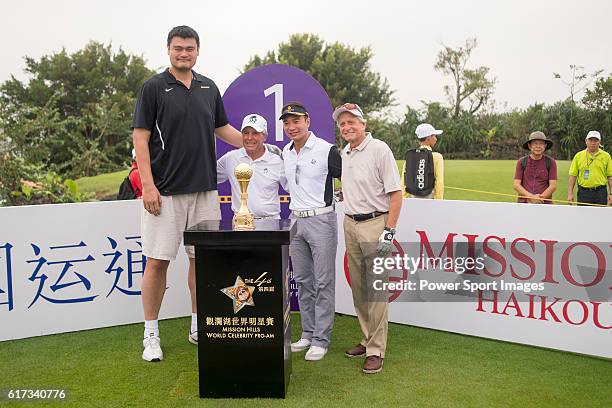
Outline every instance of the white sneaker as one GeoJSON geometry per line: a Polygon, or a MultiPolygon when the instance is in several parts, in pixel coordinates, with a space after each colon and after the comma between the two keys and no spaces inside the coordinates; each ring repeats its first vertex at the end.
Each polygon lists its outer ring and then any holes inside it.
{"type": "Polygon", "coordinates": [[[327,348],[315,346],[311,346],[307,352],[305,356],[305,360],[310,361],[317,361],[323,359],[327,352],[327,348]]]}
{"type": "Polygon", "coordinates": [[[163,354],[162,350],[160,346],[160,337],[149,337],[144,339],[143,338],[143,342],[144,350],[142,356],[143,360],[151,362],[159,361],[163,360],[163,354]]]}
{"type": "Polygon", "coordinates": [[[188,336],[188,341],[193,344],[198,345],[198,334],[197,330],[193,332],[190,332],[188,336]]]}
{"type": "Polygon", "coordinates": [[[294,352],[300,352],[305,350],[309,348],[311,344],[311,341],[303,338],[302,337],[299,341],[291,344],[291,351],[294,352]]]}

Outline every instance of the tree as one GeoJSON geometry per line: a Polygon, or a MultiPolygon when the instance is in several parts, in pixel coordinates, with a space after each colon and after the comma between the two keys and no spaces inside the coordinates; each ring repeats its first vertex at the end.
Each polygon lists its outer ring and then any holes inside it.
{"type": "Polygon", "coordinates": [[[605,78],[599,78],[592,89],[587,89],[584,98],[581,100],[589,111],[589,116],[588,121],[590,130],[598,130],[607,137],[612,136],[612,75],[605,78]]]}
{"type": "Polygon", "coordinates": [[[340,43],[326,44],[317,36],[313,34],[295,34],[290,37],[288,42],[281,43],[277,51],[269,51],[263,58],[255,54],[244,67],[243,72],[256,67],[268,64],[279,63],[291,65],[310,73],[323,87],[329,95],[334,107],[348,101],[358,103],[364,111],[369,112],[379,111],[393,104],[393,91],[389,89],[389,85],[386,79],[381,78],[380,74],[372,71],[369,63],[373,55],[371,48],[367,47],[357,50],[340,43]]]}
{"type": "Polygon", "coordinates": [[[589,86],[593,80],[598,78],[603,71],[604,70],[595,70],[592,74],[588,74],[584,72],[584,67],[573,64],[569,66],[571,72],[571,76],[569,80],[565,80],[559,73],[553,73],[554,78],[559,80],[563,83],[569,88],[570,94],[569,99],[574,102],[574,96],[581,92],[589,86]]]}
{"type": "Polygon", "coordinates": [[[477,41],[475,38],[466,40],[465,45],[456,49],[445,46],[443,50],[439,52],[438,57],[434,68],[446,75],[451,75],[453,82],[452,86],[445,86],[444,90],[452,106],[453,114],[453,118],[457,118],[461,111],[461,106],[465,101],[469,102],[468,114],[473,114],[485,105],[492,95],[494,89],[495,79],[488,78],[489,68],[484,65],[475,69],[468,69],[466,66],[473,50],[477,45],[477,41]]]}
{"type": "Polygon", "coordinates": [[[375,135],[377,139],[383,140],[391,149],[396,159],[404,159],[406,151],[411,148],[418,146],[418,141],[414,132],[418,124],[422,121],[419,112],[409,106],[406,106],[406,111],[403,117],[399,119],[395,119],[392,117],[375,117],[368,119],[368,129],[375,135]]]}
{"type": "Polygon", "coordinates": [[[598,78],[593,89],[587,89],[584,97],[581,101],[590,109],[602,110],[612,112],[612,76],[608,76],[607,78],[598,78]]]}
{"type": "Polygon", "coordinates": [[[136,95],[143,82],[155,72],[147,68],[142,57],[128,55],[121,49],[114,54],[110,46],[91,41],[81,50],[68,54],[65,49],[55,54],[44,56],[38,61],[25,56],[26,71],[30,78],[24,83],[13,77],[0,85],[0,138],[10,142],[14,147],[13,154],[23,158],[29,163],[37,163],[64,176],[78,177],[94,175],[101,171],[110,171],[122,168],[130,161],[131,139],[130,123],[136,95]]]}

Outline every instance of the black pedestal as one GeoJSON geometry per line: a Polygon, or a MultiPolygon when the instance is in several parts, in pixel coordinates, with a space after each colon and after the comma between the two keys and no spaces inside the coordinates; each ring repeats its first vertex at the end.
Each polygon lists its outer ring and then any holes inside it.
{"type": "Polygon", "coordinates": [[[185,245],[194,245],[196,253],[196,276],[199,343],[198,349],[200,397],[285,397],[291,373],[290,328],[289,258],[288,247],[295,230],[290,220],[255,220],[255,231],[233,231],[230,220],[203,222],[184,232],[185,245]]]}

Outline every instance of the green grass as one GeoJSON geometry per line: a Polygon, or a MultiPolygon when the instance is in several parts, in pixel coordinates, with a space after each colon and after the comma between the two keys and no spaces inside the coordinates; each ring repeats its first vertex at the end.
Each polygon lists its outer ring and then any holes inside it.
{"type": "MultiPolygon", "coordinates": [[[[374,406],[462,407],[467,406],[498,407],[553,407],[612,406],[612,362],[608,360],[395,324],[390,324],[388,349],[383,372],[367,376],[360,372],[363,359],[348,359],[343,356],[343,349],[357,344],[360,334],[356,318],[337,315],[330,352],[322,362],[305,362],[303,353],[293,354],[293,370],[287,398],[283,400],[202,400],[198,398],[197,350],[186,341],[189,318],[167,320],[160,323],[165,360],[159,363],[147,363],[141,360],[142,324],[39,337],[0,343],[0,359],[3,373],[0,388],[65,388],[69,394],[69,401],[58,405],[64,407],[98,406],[111,407],[140,406],[152,407],[227,406],[287,407],[374,406]]],[[[299,316],[295,313],[292,318],[292,331],[294,339],[300,335],[299,316]]],[[[35,403],[36,408],[53,404],[35,403]]],[[[15,403],[6,406],[24,406],[29,404],[15,403]]]]}
{"type": "Polygon", "coordinates": [[[84,177],[76,180],[79,192],[91,193],[95,195],[95,199],[99,200],[110,199],[114,199],[118,193],[119,187],[124,178],[128,175],[129,169],[90,177],[84,177]]]}
{"type": "MultiPolygon", "coordinates": [[[[513,188],[513,183],[516,161],[512,160],[444,160],[445,188],[444,199],[451,200],[460,200],[506,202],[516,202],[516,193],[513,188]],[[454,189],[453,187],[457,188],[484,191],[488,193],[454,189]],[[491,194],[489,193],[503,193],[511,196],[491,194]]],[[[557,161],[557,172],[558,176],[557,189],[553,195],[553,199],[566,200],[567,193],[569,161],[557,161]]],[[[401,174],[404,160],[397,160],[398,168],[401,174]]]]}
{"type": "MultiPolygon", "coordinates": [[[[512,186],[516,161],[512,160],[445,160],[445,199],[452,200],[490,201],[503,202],[516,202],[516,193],[512,186]],[[497,193],[510,194],[506,196],[477,192],[457,190],[452,187],[497,193]]],[[[127,175],[130,170],[124,170],[118,172],[99,175],[92,177],[85,177],[77,180],[79,191],[93,193],[97,200],[111,199],[116,196],[120,184],[127,175]]],[[[567,195],[567,177],[570,161],[557,161],[558,179],[557,191],[553,194],[553,199],[565,200],[567,195]]],[[[403,160],[396,160],[400,174],[403,167],[403,160]]],[[[338,181],[336,186],[341,186],[338,181]]]]}

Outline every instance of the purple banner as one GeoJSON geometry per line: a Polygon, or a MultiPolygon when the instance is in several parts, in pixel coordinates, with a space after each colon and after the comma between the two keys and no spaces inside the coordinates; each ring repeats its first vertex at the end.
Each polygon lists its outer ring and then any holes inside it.
{"type": "MultiPolygon", "coordinates": [[[[318,81],[307,73],[295,67],[281,64],[271,64],[252,69],[239,77],[230,85],[223,96],[223,100],[230,124],[239,130],[245,116],[252,113],[256,113],[264,117],[268,123],[268,134],[267,143],[277,145],[282,149],[289,141],[282,129],[282,121],[278,120],[283,105],[290,102],[297,101],[303,103],[309,111],[311,122],[310,129],[318,136],[334,144],[334,123],[331,117],[333,110],[328,95],[318,81]]],[[[231,205],[226,197],[231,196],[229,181],[219,185],[219,194],[222,198],[221,210],[223,218],[232,216],[231,205]]],[[[234,148],[217,138],[217,157],[221,157],[225,153],[234,148]]],[[[288,204],[285,198],[281,205],[281,218],[287,218],[289,213],[288,204]]],[[[286,192],[280,188],[281,195],[286,196],[286,192]]]]}
{"type": "MultiPolygon", "coordinates": [[[[310,130],[320,137],[334,144],[334,123],[331,115],[333,111],[328,95],[321,85],[309,74],[297,68],[288,65],[278,64],[272,64],[255,68],[238,77],[228,88],[223,96],[224,104],[230,124],[239,130],[243,119],[246,115],[255,113],[264,117],[268,124],[268,134],[267,143],[276,145],[282,149],[290,140],[283,133],[282,121],[278,120],[283,106],[287,103],[297,101],[305,105],[309,112],[311,121],[310,130]]],[[[229,181],[219,185],[219,194],[222,200],[221,209],[223,218],[232,218],[231,203],[231,193],[229,181]]],[[[280,187],[281,201],[281,218],[287,218],[289,214],[287,193],[280,187]]],[[[235,148],[217,138],[217,158],[235,148]]],[[[291,283],[291,310],[298,310],[296,285],[292,278],[291,283]]]]}

